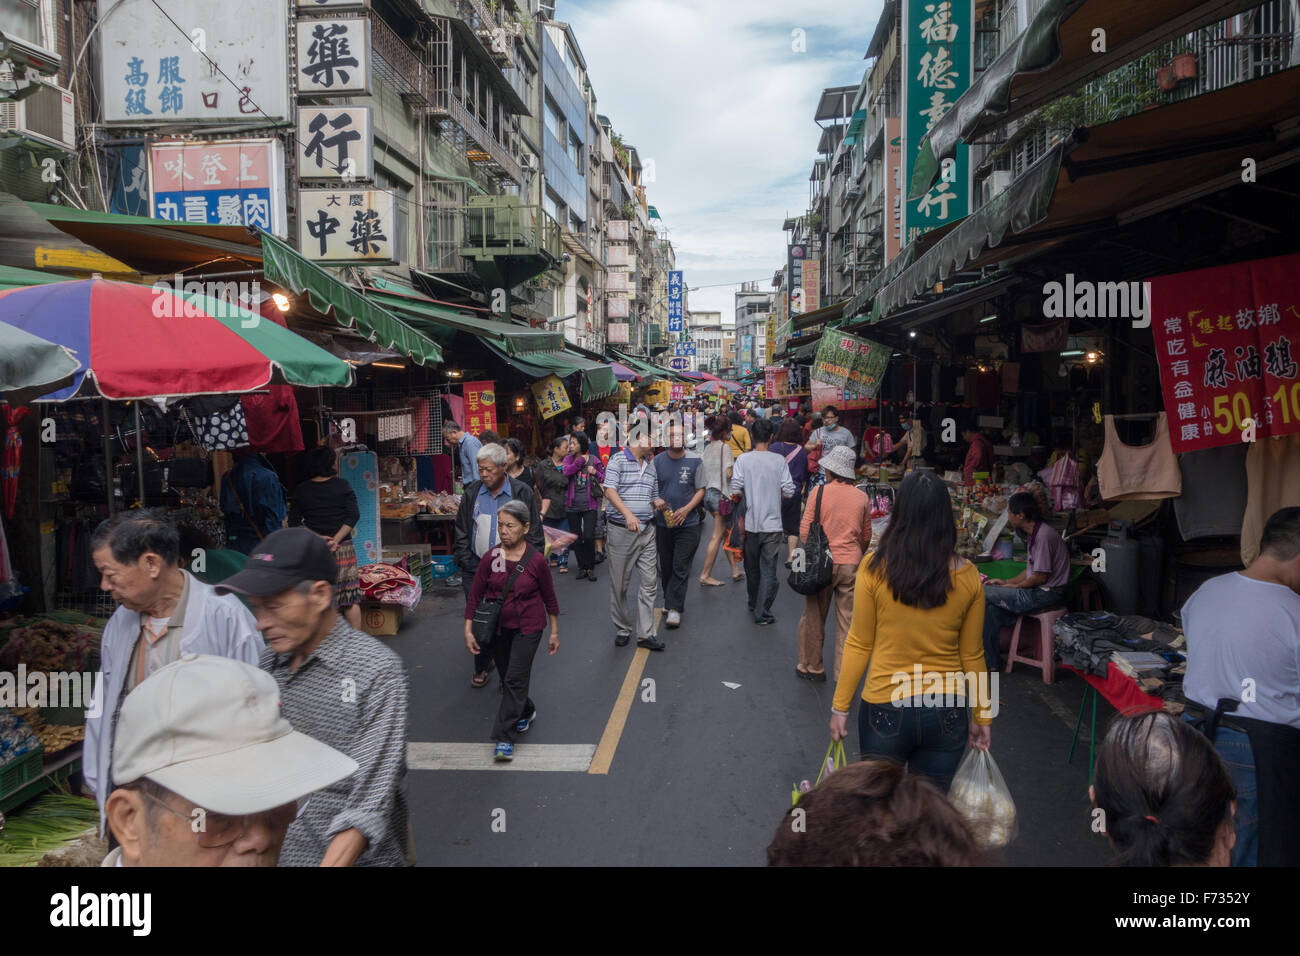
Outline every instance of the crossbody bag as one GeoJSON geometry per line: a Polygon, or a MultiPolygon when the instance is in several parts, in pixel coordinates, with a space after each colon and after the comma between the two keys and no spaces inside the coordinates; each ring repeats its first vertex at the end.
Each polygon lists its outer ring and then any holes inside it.
{"type": "Polygon", "coordinates": [[[486,648],[496,636],[500,617],[505,601],[518,577],[529,562],[535,549],[529,544],[520,561],[508,579],[499,598],[482,600],[476,609],[471,622],[471,631],[480,648],[486,648]]]}

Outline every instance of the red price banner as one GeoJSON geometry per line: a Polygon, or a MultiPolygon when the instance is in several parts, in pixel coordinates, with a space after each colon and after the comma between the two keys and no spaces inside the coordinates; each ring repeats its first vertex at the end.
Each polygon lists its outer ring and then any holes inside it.
{"type": "Polygon", "coordinates": [[[465,409],[465,428],[471,434],[476,436],[487,430],[496,431],[497,421],[496,416],[495,385],[493,381],[465,382],[463,389],[463,394],[465,409]]]}
{"type": "Polygon", "coordinates": [[[1256,439],[1300,432],[1300,267],[1300,254],[1295,254],[1150,279],[1150,315],[1173,450],[1177,453],[1237,443],[1253,421],[1256,439]]]}

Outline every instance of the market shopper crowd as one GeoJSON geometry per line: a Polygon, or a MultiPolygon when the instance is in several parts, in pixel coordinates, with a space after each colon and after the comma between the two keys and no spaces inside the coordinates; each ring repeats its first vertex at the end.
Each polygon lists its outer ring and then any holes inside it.
{"type": "MultiPolygon", "coordinates": [[[[1071,570],[1068,546],[1030,490],[1009,495],[1005,521],[1027,544],[1026,568],[1011,579],[983,579],[976,564],[957,554],[958,531],[947,483],[929,468],[906,472],[879,533],[873,497],[859,488],[857,439],[830,405],[818,416],[725,408],[691,430],[679,419],[656,422],[645,408],[625,435],[613,423],[570,422],[532,467],[519,440],[481,441],[450,424],[465,481],[453,537],[465,595],[463,635],[476,689],[499,673],[491,756],[505,762],[539,716],[530,681],[538,650],[558,653],[560,601],[553,578],[573,550],[580,579],[594,583],[604,554],[613,645],[665,651],[658,624],[692,638],[691,579],[696,554],[708,540],[698,585],[719,588],[742,580],[753,625],[771,628],[783,552],[790,587],[816,573],[797,624],[787,621],[798,678],[835,684],[828,736],[843,742],[856,699],[859,762],[836,771],[799,801],[801,831],[783,817],[767,854],[772,865],[968,865],[990,861],[989,830],[956,795],[964,763],[991,750],[1002,640],[1017,617],[1062,605],[1071,570]],[[936,697],[919,675],[959,675],[936,697]],[[731,583],[711,576],[720,549],[732,563],[731,583]],[[832,610],[832,650],[824,642],[832,610]]],[[[396,654],[352,625],[346,610],[355,607],[355,554],[339,554],[357,521],[356,501],[323,448],[276,528],[259,526],[244,569],[212,588],[181,567],[179,531],[157,512],[127,511],[100,525],[91,544],[103,587],[119,604],[103,635],[103,691],[86,726],[85,779],[114,847],[105,865],[410,865],[414,859],[406,789],[407,674],[396,654]],[[200,832],[186,826],[197,812],[208,821],[200,832]]],[[[1254,563],[1203,585],[1185,605],[1188,710],[1181,720],[1161,711],[1117,716],[1102,743],[1089,799],[1101,811],[1117,863],[1127,865],[1269,865],[1297,860],[1296,772],[1300,765],[1300,508],[1282,508],[1267,521],[1254,563]]],[[[908,422],[897,451],[916,465],[926,444],[917,422],[908,422]]],[[[964,463],[972,469],[989,465],[974,427],[964,463]]],[[[878,433],[863,448],[881,453],[878,433]]]]}

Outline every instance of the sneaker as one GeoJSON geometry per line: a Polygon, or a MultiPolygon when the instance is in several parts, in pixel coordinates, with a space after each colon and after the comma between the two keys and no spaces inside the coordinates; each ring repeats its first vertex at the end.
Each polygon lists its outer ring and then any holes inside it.
{"type": "Polygon", "coordinates": [[[760,626],[764,626],[776,624],[777,620],[774,616],[770,615],[764,615],[756,619],[755,623],[760,626]]]}
{"type": "Polygon", "coordinates": [[[630,640],[630,634],[617,634],[614,641],[616,646],[626,646],[630,640]]]}
{"type": "Polygon", "coordinates": [[[666,645],[654,637],[638,639],[638,647],[646,648],[652,651],[663,651],[666,645]]]}
{"type": "Polygon", "coordinates": [[[517,723],[516,728],[517,732],[522,733],[527,732],[537,717],[537,713],[535,708],[532,713],[528,716],[520,719],[517,723]]]}
{"type": "Polygon", "coordinates": [[[578,580],[582,580],[587,577],[588,573],[585,569],[579,569],[576,578],[578,580]]]}
{"type": "Polygon", "coordinates": [[[514,751],[513,744],[506,742],[498,742],[495,747],[494,754],[494,760],[501,762],[509,761],[513,759],[514,751]]]}
{"type": "Polygon", "coordinates": [[[586,580],[587,580],[593,583],[597,582],[597,577],[594,571],[588,571],[586,580]]]}
{"type": "Polygon", "coordinates": [[[667,611],[666,620],[666,626],[670,628],[676,628],[680,626],[681,620],[680,612],[673,610],[667,611]]]}

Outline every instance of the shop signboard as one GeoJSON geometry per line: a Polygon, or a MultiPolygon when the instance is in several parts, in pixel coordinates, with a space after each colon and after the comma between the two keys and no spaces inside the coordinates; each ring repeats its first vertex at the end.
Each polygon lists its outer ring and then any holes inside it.
{"type": "MultiPolygon", "coordinates": [[[[608,322],[607,327],[607,343],[612,344],[629,344],[629,322],[608,322]]],[[[611,307],[617,302],[621,301],[625,304],[626,300],[611,299],[607,303],[607,308],[610,308],[610,316],[614,314],[611,307]]],[[[626,315],[626,306],[624,306],[622,314],[626,315]]]]}
{"type": "Polygon", "coordinates": [[[811,380],[811,399],[814,409],[819,409],[828,405],[834,405],[841,410],[849,410],[875,408],[877,403],[875,398],[863,390],[851,388],[841,388],[815,379],[811,380]]]}
{"type": "Polygon", "coordinates": [[[786,289],[787,311],[791,321],[805,311],[803,300],[804,291],[802,278],[808,249],[804,244],[790,244],[788,248],[786,275],[787,280],[786,289]]]}
{"type": "Polygon", "coordinates": [[[697,354],[697,349],[696,344],[692,341],[686,342],[678,342],[674,344],[674,355],[681,356],[693,356],[697,354]]]}
{"type": "Polygon", "coordinates": [[[607,318],[620,318],[627,319],[629,310],[628,307],[629,301],[627,298],[610,296],[606,298],[606,312],[607,318]]]}
{"type": "Polygon", "coordinates": [[[125,146],[115,150],[116,164],[111,178],[110,211],[115,214],[150,216],[149,193],[148,157],[144,146],[125,146]]]}
{"type": "Polygon", "coordinates": [[[471,435],[477,435],[486,430],[497,431],[495,388],[494,381],[465,382],[463,388],[465,427],[471,435]]]}
{"type": "Polygon", "coordinates": [[[309,259],[326,262],[359,262],[376,263],[396,261],[394,222],[394,197],[389,191],[374,189],[350,189],[344,186],[336,189],[300,190],[298,207],[299,227],[299,250],[309,259]]]}
{"type": "Polygon", "coordinates": [[[358,106],[335,107],[301,106],[298,112],[297,143],[296,149],[298,176],[303,179],[333,179],[349,182],[373,179],[373,144],[372,111],[370,107],[358,106]]]}
{"type": "Polygon", "coordinates": [[[901,162],[901,141],[900,122],[898,117],[886,117],[884,125],[885,147],[885,215],[886,221],[884,251],[885,263],[892,261],[901,252],[902,220],[902,202],[903,190],[901,162]]]}
{"type": "Polygon", "coordinates": [[[612,245],[607,247],[606,252],[606,265],[611,266],[625,267],[629,265],[629,247],[620,245],[612,245]]]}
{"type": "Polygon", "coordinates": [[[668,272],[668,289],[667,293],[668,315],[668,332],[681,332],[683,328],[683,273],[679,269],[668,272]]]}
{"type": "Polygon", "coordinates": [[[557,376],[552,374],[532,383],[530,387],[543,419],[549,419],[571,407],[571,403],[562,380],[557,376]]]}
{"type": "Polygon", "coordinates": [[[784,399],[788,393],[788,380],[789,370],[784,366],[764,366],[765,380],[765,394],[768,399],[784,399]]]}
{"type": "Polygon", "coordinates": [[[970,179],[969,146],[958,145],[952,164],[947,164],[931,189],[916,202],[905,199],[923,136],[944,116],[972,81],[973,41],[972,4],[945,0],[902,0],[902,32],[903,94],[901,113],[902,139],[903,247],[929,230],[961,219],[970,212],[970,179]]]}
{"type": "Polygon", "coordinates": [[[690,398],[693,394],[694,390],[694,386],[688,384],[676,383],[671,386],[671,401],[681,401],[690,398]]]}
{"type": "Polygon", "coordinates": [[[875,396],[890,356],[889,347],[844,332],[830,331],[823,335],[810,371],[813,380],[827,385],[863,391],[868,397],[875,396]]]}
{"type": "Polygon", "coordinates": [[[296,50],[298,93],[303,96],[367,95],[370,91],[371,46],[370,23],[368,18],[302,18],[297,23],[296,50]]]}
{"type": "Polygon", "coordinates": [[[628,232],[629,220],[610,220],[606,222],[607,236],[608,240],[616,242],[624,242],[628,241],[629,236],[628,232]]]}
{"type": "Polygon", "coordinates": [[[663,379],[658,379],[650,383],[645,389],[642,400],[649,405],[664,404],[671,400],[671,389],[672,383],[663,379]]]}
{"type": "Polygon", "coordinates": [[[286,210],[283,151],[280,142],[274,139],[217,141],[194,143],[153,143],[149,150],[150,204],[154,218],[194,223],[255,226],[282,237],[286,234],[286,210]]]}
{"type": "Polygon", "coordinates": [[[1253,441],[1300,432],[1300,277],[1300,253],[1149,279],[1149,312],[1173,452],[1177,453],[1234,444],[1248,439],[1253,424],[1253,441]]]}
{"type": "Polygon", "coordinates": [[[148,0],[125,0],[111,7],[111,17],[102,9],[97,26],[100,43],[100,95],[105,123],[155,127],[178,123],[189,127],[206,123],[256,122],[260,125],[289,119],[287,40],[288,9],[283,0],[224,0],[219,5],[208,0],[169,0],[165,7],[148,0]]]}
{"type": "Polygon", "coordinates": [[[689,370],[689,359],[685,357],[673,357],[669,359],[669,367],[675,370],[689,370]]]}
{"type": "Polygon", "coordinates": [[[816,311],[820,306],[820,295],[819,284],[820,274],[820,261],[810,257],[804,262],[801,279],[803,290],[802,300],[803,312],[809,312],[816,311]]]}
{"type": "Polygon", "coordinates": [[[626,292],[630,291],[629,278],[629,274],[625,272],[609,272],[607,275],[607,291],[612,292],[626,292]]]}

